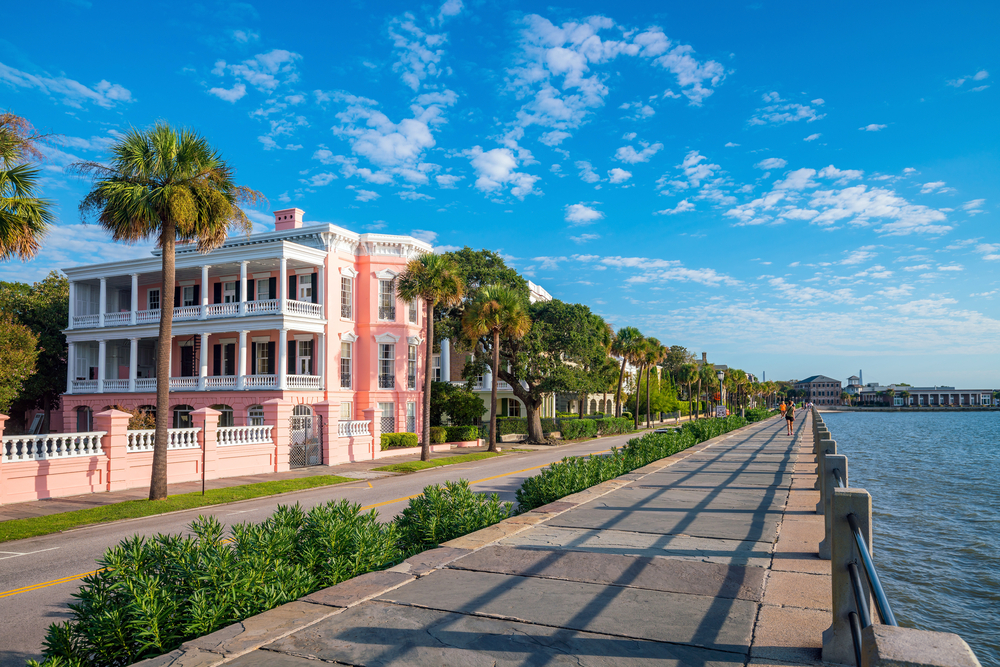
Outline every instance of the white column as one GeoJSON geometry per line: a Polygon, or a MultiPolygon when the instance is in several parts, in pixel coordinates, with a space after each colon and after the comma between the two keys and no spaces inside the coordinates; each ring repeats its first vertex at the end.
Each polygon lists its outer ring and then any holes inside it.
{"type": "Polygon", "coordinates": [[[107,279],[103,277],[100,280],[99,307],[99,326],[104,327],[104,320],[106,309],[106,285],[107,279]]]}
{"type": "Polygon", "coordinates": [[[207,316],[207,309],[209,302],[208,291],[209,283],[208,272],[211,265],[203,265],[201,268],[201,308],[200,319],[205,319],[207,316]]]}
{"type": "Polygon", "coordinates": [[[441,378],[443,382],[450,382],[450,339],[444,339],[440,341],[440,356],[441,378]]]}
{"type": "MultiPolygon", "coordinates": [[[[75,376],[75,342],[68,342],[67,357],[67,394],[73,394],[73,380],[75,376]]],[[[72,297],[70,302],[72,305],[72,297]]],[[[72,321],[72,315],[70,317],[72,321]]]]}
{"type": "Polygon", "coordinates": [[[285,300],[293,299],[294,295],[287,294],[288,285],[287,276],[287,257],[279,257],[279,276],[277,282],[277,297],[279,301],[279,313],[285,313],[285,300]]]}
{"type": "Polygon", "coordinates": [[[199,385],[198,383],[199,390],[204,391],[206,388],[206,382],[208,374],[208,355],[209,333],[201,333],[200,350],[200,364],[199,385]]]}
{"type": "MultiPolygon", "coordinates": [[[[237,389],[242,391],[245,387],[245,380],[247,365],[247,337],[248,331],[240,331],[238,361],[236,372],[237,372],[237,389]]],[[[245,262],[243,272],[245,275],[245,262]]]]}
{"type": "Polygon", "coordinates": [[[103,381],[105,377],[106,369],[106,341],[102,339],[98,341],[99,343],[98,365],[97,392],[99,393],[103,393],[103,381]]]}
{"type": "Polygon", "coordinates": [[[75,293],[76,289],[75,282],[70,281],[68,285],[69,291],[68,316],[68,325],[67,329],[73,329],[73,325],[75,312],[75,293]]]}
{"type": "Polygon", "coordinates": [[[288,330],[284,328],[279,330],[279,338],[277,354],[278,364],[278,389],[283,390],[287,389],[287,350],[288,330]]]}
{"type": "Polygon", "coordinates": [[[320,265],[317,270],[317,285],[312,286],[317,293],[317,302],[321,307],[321,314],[325,312],[325,296],[324,267],[320,265]]]}
{"type": "Polygon", "coordinates": [[[325,336],[322,332],[316,335],[314,350],[314,374],[320,376],[320,389],[325,389],[326,378],[327,374],[324,366],[325,354],[325,336]]]}
{"type": "MultiPolygon", "coordinates": [[[[129,379],[129,391],[133,393],[136,389],[137,363],[137,352],[138,338],[132,337],[130,341],[129,379]]],[[[133,292],[133,300],[135,298],[133,292]]]]}
{"type": "Polygon", "coordinates": [[[240,295],[240,315],[244,315],[246,311],[246,303],[248,295],[247,292],[247,266],[248,262],[241,260],[239,293],[240,295]]]}
{"type": "Polygon", "coordinates": [[[131,285],[130,324],[135,325],[136,323],[138,307],[138,280],[139,274],[134,272],[131,276],[131,285]]]}

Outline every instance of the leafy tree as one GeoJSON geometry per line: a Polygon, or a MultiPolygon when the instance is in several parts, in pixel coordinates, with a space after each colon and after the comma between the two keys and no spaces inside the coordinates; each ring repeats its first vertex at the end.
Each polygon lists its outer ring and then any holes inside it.
{"type": "Polygon", "coordinates": [[[162,289],[157,354],[157,418],[149,500],[164,500],[167,496],[167,454],[169,415],[170,352],[175,282],[175,247],[177,242],[196,242],[199,252],[207,253],[225,243],[231,227],[251,233],[252,223],[241,206],[256,203],[264,198],[260,193],[234,182],[234,170],[204,138],[189,130],[177,130],[162,122],[146,130],[132,129],[110,147],[110,163],[79,162],[72,165],[75,170],[94,179],[93,188],[80,204],[82,216],[96,215],[100,225],[111,232],[114,240],[131,243],[155,237],[162,252],[162,289]]]}
{"type": "MultiPolygon", "coordinates": [[[[512,268],[508,267],[498,253],[486,249],[475,251],[467,246],[461,250],[445,253],[444,256],[453,260],[458,268],[458,274],[464,283],[464,300],[439,309],[436,331],[436,339],[441,340],[447,338],[456,344],[469,343],[462,335],[462,317],[465,307],[475,299],[480,289],[488,285],[500,285],[509,287],[522,296],[526,303],[529,299],[527,281],[512,268]]],[[[466,351],[472,351],[475,347],[469,347],[466,351]]]]}
{"type": "Polygon", "coordinates": [[[663,365],[667,371],[673,375],[676,374],[680,367],[687,363],[692,363],[694,360],[694,355],[688,351],[685,347],[677,345],[671,345],[664,358],[663,365]]]}
{"type": "Polygon", "coordinates": [[[59,407],[61,394],[65,391],[67,371],[67,344],[63,330],[68,320],[68,304],[69,294],[68,279],[53,271],[43,280],[30,285],[23,283],[0,283],[0,312],[11,314],[16,321],[28,327],[38,338],[38,359],[36,371],[27,380],[13,404],[13,412],[21,418],[26,411],[38,408],[44,411],[42,433],[49,433],[51,412],[59,407]]]}
{"type": "Polygon", "coordinates": [[[427,253],[409,261],[406,270],[396,280],[400,297],[410,302],[418,298],[424,301],[427,340],[425,346],[423,419],[421,445],[421,460],[426,461],[430,459],[430,411],[432,378],[430,370],[433,362],[434,320],[435,310],[439,303],[445,305],[453,305],[460,302],[464,291],[464,282],[459,273],[456,263],[449,257],[431,253],[427,253]]]}
{"type": "Polygon", "coordinates": [[[35,370],[38,353],[37,349],[38,339],[27,326],[19,323],[9,313],[1,313],[0,318],[0,412],[7,413],[12,403],[35,370]]]}
{"type": "Polygon", "coordinates": [[[16,256],[25,261],[34,257],[39,250],[41,240],[54,223],[53,202],[35,196],[41,171],[28,165],[29,160],[39,161],[43,157],[37,147],[39,137],[28,121],[11,113],[1,113],[0,118],[0,261],[6,261],[16,256]]]}
{"type": "Polygon", "coordinates": [[[622,327],[617,333],[611,345],[611,353],[621,358],[621,364],[616,395],[616,417],[621,417],[622,387],[624,381],[626,365],[635,361],[642,348],[642,334],[636,327],[622,327]]]}
{"type": "MultiPolygon", "coordinates": [[[[515,340],[524,336],[530,330],[531,322],[526,313],[524,304],[519,294],[512,289],[504,286],[487,286],[480,289],[475,300],[466,307],[463,317],[463,326],[466,337],[473,339],[489,336],[491,340],[492,358],[491,366],[496,372],[500,367],[500,342],[501,336],[506,340],[515,340]]],[[[497,434],[496,430],[497,408],[498,373],[492,372],[488,452],[497,452],[497,434]]]]}

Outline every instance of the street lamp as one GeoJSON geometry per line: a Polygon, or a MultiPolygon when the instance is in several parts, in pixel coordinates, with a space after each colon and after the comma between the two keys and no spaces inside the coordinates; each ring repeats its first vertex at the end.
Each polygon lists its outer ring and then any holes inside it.
{"type": "MultiPolygon", "coordinates": [[[[724,389],[723,381],[724,377],[724,373],[721,369],[717,373],[717,377],[719,381],[720,387],[720,393],[719,391],[720,399],[720,404],[725,405],[723,393],[724,389]]],[[[717,415],[718,417],[718,410],[717,415]]]]}

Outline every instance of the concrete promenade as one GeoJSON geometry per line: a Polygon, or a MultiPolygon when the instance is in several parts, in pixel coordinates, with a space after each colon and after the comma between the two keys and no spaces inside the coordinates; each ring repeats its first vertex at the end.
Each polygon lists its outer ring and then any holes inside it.
{"type": "Polygon", "coordinates": [[[306,666],[324,662],[353,665],[680,665],[813,664],[819,662],[822,630],[831,624],[829,564],[816,556],[824,525],[815,508],[811,423],[804,410],[793,437],[786,436],[783,420],[774,419],[728,434],[626,475],[416,556],[389,571],[367,574],[190,642],[171,654],[147,661],[142,665],[306,666]]]}

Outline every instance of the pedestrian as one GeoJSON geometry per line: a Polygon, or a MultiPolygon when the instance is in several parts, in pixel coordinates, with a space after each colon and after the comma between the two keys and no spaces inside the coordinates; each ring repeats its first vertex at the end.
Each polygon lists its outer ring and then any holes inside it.
{"type": "Polygon", "coordinates": [[[795,408],[793,403],[789,403],[784,413],[784,416],[786,420],[787,429],[787,433],[789,436],[793,435],[793,426],[795,415],[794,416],[795,408]]]}
{"type": "Polygon", "coordinates": [[[783,398],[782,401],[779,407],[782,417],[784,417],[787,407],[785,402],[783,398]]]}

